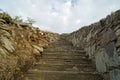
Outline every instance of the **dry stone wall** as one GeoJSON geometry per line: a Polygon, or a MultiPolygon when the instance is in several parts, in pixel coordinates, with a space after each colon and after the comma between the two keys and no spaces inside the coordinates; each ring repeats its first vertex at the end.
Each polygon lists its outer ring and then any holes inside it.
{"type": "Polygon", "coordinates": [[[61,36],[57,33],[53,33],[48,31],[45,31],[45,35],[47,42],[51,43],[59,39],[60,37],[61,36]]]}
{"type": "Polygon", "coordinates": [[[93,60],[93,61],[96,65],[96,70],[102,74],[105,80],[120,80],[120,10],[117,11],[112,13],[105,18],[101,19],[100,21],[95,23],[88,26],[86,26],[70,34],[67,38],[67,40],[69,40],[75,46],[83,48],[86,52],[86,56],[90,56],[88,57],[93,60]]]}
{"type": "Polygon", "coordinates": [[[45,37],[45,32],[31,26],[23,22],[12,21],[14,20],[6,13],[0,13],[0,80],[23,80],[24,78],[24,74],[28,69],[32,68],[32,64],[33,66],[34,64],[41,55],[42,50],[43,52],[43,47],[47,45],[48,43],[45,37]]]}

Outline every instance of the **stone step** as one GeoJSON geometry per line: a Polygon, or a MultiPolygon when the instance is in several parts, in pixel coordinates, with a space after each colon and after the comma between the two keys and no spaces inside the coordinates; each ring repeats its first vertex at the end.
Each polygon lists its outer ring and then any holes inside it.
{"type": "Polygon", "coordinates": [[[40,62],[41,60],[44,61],[63,61],[67,62],[71,61],[75,62],[73,61],[79,61],[77,62],[81,61],[79,62],[83,61],[87,62],[85,61],[90,62],[91,62],[91,60],[86,58],[75,58],[77,59],[69,58],[54,58],[56,59],[52,58],[46,58],[48,59],[44,58],[41,58],[40,62]]]}
{"type": "Polygon", "coordinates": [[[67,42],[54,42],[48,45],[50,46],[53,45],[51,46],[56,45],[61,45],[59,46],[64,45],[68,46],[66,45],[72,46],[72,44],[67,42]]]}
{"type": "Polygon", "coordinates": [[[53,42],[53,43],[57,43],[62,42],[71,43],[67,41],[62,39],[60,39],[58,40],[53,42]]]}
{"type": "MultiPolygon", "coordinates": [[[[74,48],[66,48],[65,48],[58,47],[54,48],[50,48],[45,51],[72,51],[70,50],[74,48]]],[[[76,50],[77,50],[78,49],[76,49],[76,50]]],[[[74,49],[74,50],[75,50],[75,49],[74,49]]]]}
{"type": "Polygon", "coordinates": [[[91,67],[95,68],[95,65],[93,64],[49,64],[51,63],[47,64],[35,63],[35,65],[43,65],[56,66],[74,66],[87,67],[91,67]]]}
{"type": "Polygon", "coordinates": [[[46,71],[42,70],[44,71],[40,70],[32,70],[28,72],[27,75],[29,78],[29,80],[102,80],[99,75],[99,73],[95,72],[81,72],[67,71],[46,71]]]}
{"type": "Polygon", "coordinates": [[[50,53],[48,52],[53,53],[87,53],[83,50],[44,50],[43,53],[50,53]]]}
{"type": "Polygon", "coordinates": [[[46,55],[42,55],[41,59],[86,59],[86,57],[82,55],[58,55],[52,54],[48,54],[46,55]]]}
{"type": "Polygon", "coordinates": [[[65,56],[69,56],[67,57],[74,56],[72,57],[77,56],[85,57],[86,56],[85,53],[80,53],[68,52],[54,52],[56,53],[52,52],[43,52],[43,55],[41,56],[56,56],[60,57],[65,56]]]}
{"type": "MultiPolygon", "coordinates": [[[[68,44],[60,44],[56,43],[58,44],[51,44],[46,48],[52,47],[56,47],[54,46],[59,47],[61,46],[62,48],[64,46],[73,47],[72,45],[68,44]]],[[[76,47],[74,47],[74,48],[75,48],[76,47]]]]}
{"type": "Polygon", "coordinates": [[[100,77],[99,73],[96,72],[96,70],[95,65],[94,67],[91,61],[92,60],[87,59],[85,56],[86,52],[82,49],[78,49],[72,46],[72,44],[64,40],[61,40],[61,39],[57,41],[50,44],[44,51],[42,57],[41,57],[39,62],[34,65],[33,69],[29,70],[26,75],[29,79],[26,80],[104,80],[100,77]]]}
{"type": "Polygon", "coordinates": [[[72,50],[70,49],[78,50],[76,48],[64,46],[58,47],[54,46],[56,47],[53,46],[45,49],[48,50],[59,50],[57,51],[62,50],[72,50]]]}
{"type": "Polygon", "coordinates": [[[34,67],[34,69],[42,70],[55,71],[86,71],[84,72],[92,71],[96,71],[95,67],[94,67],[91,65],[86,64],[76,65],[56,65],[42,64],[36,64],[34,67]]]}
{"type": "Polygon", "coordinates": [[[58,43],[65,44],[63,43],[68,44],[72,44],[72,43],[65,40],[57,40],[57,41],[50,43],[53,44],[60,44],[58,43]]]}
{"type": "Polygon", "coordinates": [[[46,64],[50,63],[55,64],[90,64],[92,62],[86,59],[77,59],[79,60],[75,59],[42,59],[38,62],[41,63],[46,64]]]}
{"type": "Polygon", "coordinates": [[[72,46],[72,44],[70,43],[62,42],[54,43],[56,42],[52,43],[49,45],[55,46],[59,45],[59,46],[63,45],[67,45],[72,46]]]}
{"type": "Polygon", "coordinates": [[[66,63],[90,63],[92,61],[90,60],[85,58],[73,59],[63,59],[59,58],[53,59],[54,58],[44,59],[45,58],[42,59],[38,62],[43,62],[41,61],[46,62],[57,62],[55,61],[66,63]]]}
{"type": "Polygon", "coordinates": [[[76,48],[71,45],[55,45],[57,44],[53,45],[49,44],[51,45],[47,46],[47,48],[51,48],[58,47],[71,47],[76,48]]]}
{"type": "Polygon", "coordinates": [[[75,63],[77,64],[73,63],[69,64],[65,63],[54,63],[56,64],[50,63],[38,62],[39,63],[35,63],[35,65],[39,64],[44,65],[92,65],[95,66],[91,63],[75,63]]]}
{"type": "Polygon", "coordinates": [[[64,45],[59,46],[61,45],[54,45],[56,46],[50,45],[52,46],[48,46],[45,50],[50,50],[50,49],[54,50],[58,50],[59,52],[59,49],[64,50],[62,51],[67,50],[71,50],[69,51],[73,50],[76,51],[74,50],[80,51],[78,50],[83,51],[84,51],[84,49],[71,46],[67,45],[68,46],[64,45]]]}
{"type": "Polygon", "coordinates": [[[75,47],[67,45],[60,45],[62,46],[57,45],[53,46],[55,45],[51,45],[46,48],[47,49],[54,49],[58,48],[67,49],[75,49],[82,50],[84,49],[79,49],[75,47]]]}

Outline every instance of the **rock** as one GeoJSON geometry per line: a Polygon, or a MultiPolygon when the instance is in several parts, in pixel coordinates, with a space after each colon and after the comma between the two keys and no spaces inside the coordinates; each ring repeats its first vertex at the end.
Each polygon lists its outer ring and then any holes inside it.
{"type": "Polygon", "coordinates": [[[116,45],[116,47],[120,47],[120,36],[117,40],[116,45]]]}
{"type": "Polygon", "coordinates": [[[120,70],[118,69],[117,69],[110,71],[109,75],[110,79],[111,80],[119,80],[120,79],[120,75],[118,74],[120,74],[120,70]]]}
{"type": "Polygon", "coordinates": [[[46,40],[50,43],[55,41],[59,39],[60,37],[61,36],[57,33],[47,32],[45,32],[45,36],[46,40]]]}
{"type": "Polygon", "coordinates": [[[3,44],[3,45],[8,51],[13,52],[15,50],[13,46],[13,43],[6,37],[2,37],[1,35],[1,40],[3,44]]]}
{"type": "Polygon", "coordinates": [[[119,31],[120,25],[115,25],[117,26],[113,26],[115,27],[114,31],[116,32],[118,29],[119,31]]]}
{"type": "Polygon", "coordinates": [[[120,36],[120,29],[119,29],[114,33],[118,36],[120,36]]]}
{"type": "Polygon", "coordinates": [[[84,48],[88,57],[88,58],[92,59],[93,63],[95,62],[97,71],[101,73],[104,77],[105,80],[119,80],[119,76],[120,74],[118,70],[120,66],[119,67],[120,63],[120,10],[114,12],[110,15],[109,15],[105,18],[102,19],[98,22],[92,24],[88,26],[86,26],[78,30],[71,33],[70,34],[67,38],[67,40],[71,42],[73,45],[77,47],[78,45],[80,48],[84,48]]]}
{"type": "Polygon", "coordinates": [[[39,47],[35,45],[32,46],[40,52],[43,52],[43,48],[41,47],[39,47]]]}
{"type": "Polygon", "coordinates": [[[116,22],[120,20],[120,10],[117,10],[117,11],[111,14],[111,16],[114,22],[116,22]]]}
{"type": "Polygon", "coordinates": [[[42,35],[44,37],[39,37],[39,35],[36,33],[40,30],[32,26],[15,22],[14,21],[8,14],[4,13],[0,13],[0,80],[23,80],[24,75],[27,70],[31,68],[38,59],[39,61],[39,56],[42,51],[43,53],[43,46],[38,46],[41,45],[46,45],[47,40],[45,38],[44,39],[45,35],[42,35]],[[34,47],[32,46],[33,44],[34,46],[34,47]],[[33,30],[34,28],[34,32],[33,30]],[[38,36],[39,38],[38,40],[38,36]]]}
{"type": "Polygon", "coordinates": [[[120,63],[119,58],[119,57],[116,50],[115,45],[112,41],[111,43],[106,46],[105,49],[107,55],[108,61],[106,59],[106,66],[111,67],[112,66],[116,67],[120,65],[119,61],[120,63]]]}
{"type": "Polygon", "coordinates": [[[120,47],[118,48],[117,49],[117,53],[119,57],[120,60],[120,47]]]}
{"type": "Polygon", "coordinates": [[[28,27],[30,25],[26,23],[17,23],[21,26],[24,27],[28,27]]]}
{"type": "Polygon", "coordinates": [[[109,43],[111,41],[115,40],[116,39],[116,35],[114,34],[112,30],[109,29],[103,34],[102,35],[100,38],[100,45],[103,47],[109,43]]]}
{"type": "Polygon", "coordinates": [[[90,32],[87,37],[87,40],[85,41],[89,42],[92,36],[91,31],[90,32]]]}
{"type": "Polygon", "coordinates": [[[115,50],[115,46],[114,42],[112,42],[110,43],[105,46],[105,51],[106,49],[107,54],[109,57],[113,57],[116,53],[115,50]]]}
{"type": "Polygon", "coordinates": [[[2,19],[0,19],[0,23],[1,22],[5,23],[6,21],[2,19]]]}
{"type": "Polygon", "coordinates": [[[38,49],[33,49],[33,53],[36,55],[41,55],[38,49]]]}
{"type": "Polygon", "coordinates": [[[2,19],[6,21],[6,23],[11,23],[12,22],[12,18],[9,16],[10,15],[4,12],[2,13],[0,13],[0,19],[2,19]]]}
{"type": "Polygon", "coordinates": [[[8,52],[0,47],[0,57],[6,57],[8,54],[8,52]]]}
{"type": "Polygon", "coordinates": [[[95,54],[95,61],[96,67],[99,73],[100,72],[106,72],[107,70],[106,64],[106,60],[108,60],[103,56],[106,54],[104,49],[101,49],[100,51],[95,54]]]}
{"type": "MultiPolygon", "coordinates": [[[[117,54],[116,54],[112,57],[108,56],[108,54],[105,49],[102,49],[96,54],[95,55],[96,67],[99,72],[107,72],[110,68],[111,70],[111,67],[115,66],[113,67],[117,67],[119,64],[120,66],[119,59],[119,58],[117,54]]],[[[115,68],[113,68],[113,69],[114,69],[115,68]]]]}

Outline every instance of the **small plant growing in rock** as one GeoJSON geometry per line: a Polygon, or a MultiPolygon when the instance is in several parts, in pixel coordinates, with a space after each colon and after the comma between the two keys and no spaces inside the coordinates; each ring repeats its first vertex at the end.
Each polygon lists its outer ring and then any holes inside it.
{"type": "Polygon", "coordinates": [[[15,16],[13,19],[13,21],[18,22],[23,22],[23,19],[22,21],[21,16],[15,16]]]}
{"type": "Polygon", "coordinates": [[[33,19],[29,17],[28,16],[26,23],[30,24],[31,25],[35,23],[36,21],[33,19]]]}

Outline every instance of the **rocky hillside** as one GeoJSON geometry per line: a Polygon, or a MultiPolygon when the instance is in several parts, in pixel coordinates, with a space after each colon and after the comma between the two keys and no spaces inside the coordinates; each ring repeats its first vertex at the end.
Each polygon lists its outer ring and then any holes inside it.
{"type": "MultiPolygon", "coordinates": [[[[3,12],[4,13],[0,13],[0,80],[23,80],[24,76],[24,74],[30,67],[31,69],[33,64],[34,66],[34,64],[41,55],[43,51],[43,48],[52,40],[49,40],[50,36],[46,36],[46,34],[51,34],[47,32],[42,31],[37,28],[34,28],[34,27],[24,22],[21,22],[13,20],[8,14],[3,12]]],[[[56,36],[53,38],[51,37],[53,40],[53,41],[58,38],[55,38],[59,36],[56,36]]]]}
{"type": "Polygon", "coordinates": [[[119,10],[109,15],[105,18],[101,19],[100,21],[95,23],[88,26],[86,26],[70,34],[67,39],[71,42],[72,42],[74,46],[81,47],[87,52],[86,55],[87,56],[95,62],[97,70],[102,74],[105,79],[106,80],[119,80],[120,78],[120,10],[119,10]]]}

